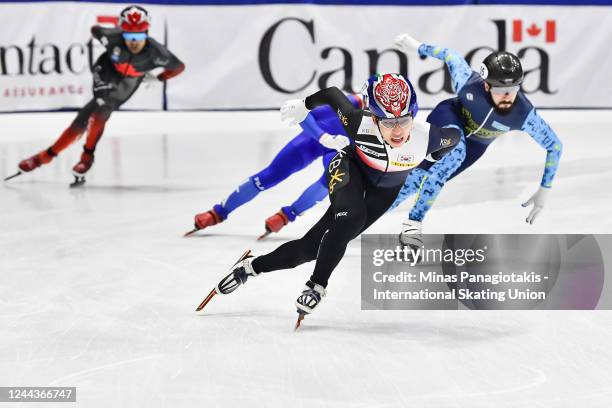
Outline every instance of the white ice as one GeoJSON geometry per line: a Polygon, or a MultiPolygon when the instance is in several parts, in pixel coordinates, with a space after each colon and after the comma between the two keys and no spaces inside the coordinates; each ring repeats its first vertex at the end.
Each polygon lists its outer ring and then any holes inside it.
{"type": "MultiPolygon", "coordinates": [[[[352,243],[330,282],[329,293],[316,313],[306,318],[302,332],[291,331],[296,315],[293,303],[312,270],[312,264],[256,278],[230,297],[215,297],[202,315],[193,310],[245,248],[260,254],[304,233],[326,209],[324,202],[263,243],[253,239],[263,231],[264,219],[289,203],[323,171],[319,161],[235,212],[227,221],[186,240],[180,236],[192,226],[193,215],[221,200],[246,177],[264,167],[283,144],[297,131],[280,125],[277,112],[229,113],[119,113],[113,115],[97,152],[95,166],[84,189],[69,190],[70,170],[78,159],[81,145],[73,146],[51,164],[0,186],[0,386],[77,386],[78,407],[325,407],[608,408],[612,399],[612,313],[603,311],[568,312],[360,311],[359,240],[352,243]]],[[[426,233],[612,233],[612,183],[610,112],[542,111],[564,142],[565,151],[548,205],[532,227],[524,223],[528,211],[519,205],[538,188],[546,153],[525,134],[509,134],[494,143],[481,161],[446,186],[425,224],[426,233]]],[[[13,173],[19,160],[47,147],[70,121],[73,113],[0,115],[0,177],[13,173]]],[[[383,218],[369,232],[397,233],[410,202],[383,218]]]]}

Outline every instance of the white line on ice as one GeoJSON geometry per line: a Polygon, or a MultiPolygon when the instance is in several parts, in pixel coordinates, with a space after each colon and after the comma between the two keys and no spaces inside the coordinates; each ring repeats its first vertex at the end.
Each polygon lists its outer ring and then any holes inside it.
{"type": "Polygon", "coordinates": [[[50,382],[47,386],[53,386],[57,384],[62,383],[69,379],[71,379],[82,376],[87,375],[110,368],[142,361],[151,360],[160,358],[162,355],[157,354],[155,355],[147,356],[134,359],[125,360],[96,367],[74,373],[57,379],[50,382]]]}

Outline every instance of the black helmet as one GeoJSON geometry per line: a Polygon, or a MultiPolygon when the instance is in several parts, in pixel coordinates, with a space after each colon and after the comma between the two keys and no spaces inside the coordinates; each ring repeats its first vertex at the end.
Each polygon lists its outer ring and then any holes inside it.
{"type": "Polygon", "coordinates": [[[520,85],[523,81],[524,75],[520,60],[518,57],[511,53],[504,51],[500,52],[493,52],[483,60],[480,70],[480,75],[490,86],[497,87],[507,87],[520,85]]]}

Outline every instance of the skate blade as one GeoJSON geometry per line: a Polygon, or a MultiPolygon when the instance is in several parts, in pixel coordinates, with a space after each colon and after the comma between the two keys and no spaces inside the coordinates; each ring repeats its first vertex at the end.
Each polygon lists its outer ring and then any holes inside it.
{"type": "Polygon", "coordinates": [[[187,237],[193,234],[199,230],[199,228],[195,228],[187,232],[183,235],[183,237],[187,237]]]}
{"type": "Polygon", "coordinates": [[[82,186],[86,181],[84,176],[81,177],[75,176],[75,181],[74,182],[70,184],[70,188],[74,188],[82,186]]]}
{"type": "MultiPolygon", "coordinates": [[[[200,304],[196,309],[196,313],[202,310],[210,301],[214,296],[218,294],[218,293],[215,287],[208,295],[200,304]]],[[[238,264],[240,262],[250,255],[251,251],[252,250],[246,250],[239,259],[234,265],[238,264]]]]}
{"type": "Polygon", "coordinates": [[[266,231],[266,232],[258,237],[257,240],[258,241],[265,239],[270,233],[271,235],[271,231],[266,231]]]}
{"type": "Polygon", "coordinates": [[[306,314],[300,311],[298,313],[298,318],[295,325],[294,330],[294,331],[298,331],[298,330],[301,326],[302,319],[303,321],[306,314]]]}
{"type": "Polygon", "coordinates": [[[250,249],[246,251],[242,254],[242,255],[234,265],[235,265],[242,261],[250,255],[251,251],[250,249]]]}
{"type": "Polygon", "coordinates": [[[4,177],[4,181],[8,181],[19,176],[24,173],[22,171],[18,171],[18,172],[5,178],[4,177]]]}
{"type": "Polygon", "coordinates": [[[213,289],[208,295],[200,304],[196,309],[196,312],[198,312],[202,310],[210,301],[217,293],[216,289],[213,289]]]}

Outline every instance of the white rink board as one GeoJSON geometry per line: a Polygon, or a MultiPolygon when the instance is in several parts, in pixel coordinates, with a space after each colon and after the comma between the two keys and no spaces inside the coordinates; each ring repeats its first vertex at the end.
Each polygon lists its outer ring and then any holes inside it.
{"type": "MultiPolygon", "coordinates": [[[[451,96],[450,90],[444,91],[443,63],[433,58],[421,60],[417,56],[393,53],[393,38],[401,32],[409,32],[421,41],[455,49],[463,56],[472,55],[472,67],[477,69],[483,58],[493,49],[505,49],[521,56],[526,72],[524,87],[537,107],[612,108],[612,77],[608,72],[612,62],[606,41],[612,34],[612,7],[488,6],[403,7],[288,5],[217,6],[171,6],[147,5],[153,19],[151,35],[169,47],[187,66],[183,74],[168,81],[166,92],[167,108],[171,110],[215,109],[248,109],[278,107],[286,100],[307,95],[322,87],[337,86],[357,92],[371,71],[405,73],[415,83],[421,107],[432,107],[442,99],[451,96]],[[520,38],[515,38],[515,22],[520,22],[520,38]]],[[[91,96],[91,76],[87,66],[104,48],[90,37],[90,28],[101,17],[115,16],[121,8],[120,4],[78,2],[39,2],[35,3],[0,3],[0,45],[4,64],[0,64],[0,111],[38,110],[81,107],[91,96]]],[[[162,85],[138,91],[124,107],[131,109],[163,109],[162,85]]]]}
{"type": "MultiPolygon", "coordinates": [[[[323,171],[319,162],[236,211],[227,222],[188,240],[180,237],[191,225],[193,215],[225,197],[246,176],[262,168],[295,131],[279,124],[277,112],[249,113],[118,113],[112,118],[96,155],[97,161],[86,188],[70,192],[67,185],[81,146],[74,146],[49,166],[0,186],[0,385],[77,386],[78,407],[351,407],[516,408],[607,408],[612,394],[611,312],[412,311],[368,312],[360,311],[359,246],[355,240],[330,280],[329,293],[316,313],[306,319],[301,333],[291,331],[296,314],[292,304],[312,270],[312,264],[256,278],[234,295],[215,298],[201,317],[192,311],[246,247],[263,254],[286,240],[300,236],[326,209],[323,203],[265,242],[255,242],[266,217],[290,202],[323,171]],[[232,155],[230,164],[215,148],[223,143],[239,144],[241,154],[232,155]]],[[[564,155],[548,206],[532,227],[525,224],[521,202],[538,186],[545,154],[527,135],[507,135],[497,141],[480,161],[446,187],[427,220],[426,233],[611,233],[612,174],[606,129],[611,124],[607,112],[543,112],[565,144],[564,155]]],[[[18,159],[44,148],[69,121],[74,114],[0,115],[0,131],[9,137],[0,139],[0,177],[11,173],[18,159]],[[37,122],[37,129],[24,125],[37,122]]],[[[397,232],[404,212],[396,211],[373,225],[372,232],[397,232]]]]}

